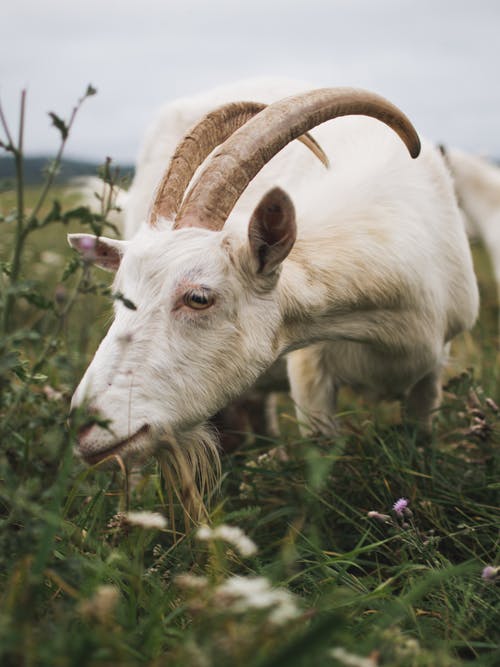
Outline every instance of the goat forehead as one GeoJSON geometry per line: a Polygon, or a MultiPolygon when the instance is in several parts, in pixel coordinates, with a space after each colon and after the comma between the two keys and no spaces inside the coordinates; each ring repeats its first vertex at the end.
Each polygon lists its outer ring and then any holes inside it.
{"type": "Polygon", "coordinates": [[[156,285],[155,290],[161,287],[162,291],[174,287],[178,282],[198,280],[209,283],[216,283],[224,279],[230,265],[226,244],[222,242],[222,234],[207,230],[188,229],[158,233],[148,233],[138,240],[136,236],[125,254],[115,280],[115,288],[123,292],[141,290],[156,285]]]}
{"type": "Polygon", "coordinates": [[[136,235],[130,243],[125,255],[125,259],[148,262],[158,260],[168,262],[206,252],[221,249],[223,234],[199,228],[188,228],[174,231],[170,230],[166,231],[146,230],[141,234],[136,235]]]}

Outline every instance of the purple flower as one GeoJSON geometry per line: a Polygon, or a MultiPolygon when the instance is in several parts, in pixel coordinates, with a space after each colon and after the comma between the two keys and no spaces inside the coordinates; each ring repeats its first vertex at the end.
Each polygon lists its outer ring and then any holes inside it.
{"type": "Polygon", "coordinates": [[[487,566],[483,569],[481,576],[484,580],[489,581],[493,581],[496,577],[500,569],[499,567],[487,566]]]}
{"type": "Polygon", "coordinates": [[[395,513],[399,516],[403,516],[404,512],[408,507],[409,502],[408,499],[404,498],[399,498],[393,505],[393,509],[395,513]]]}

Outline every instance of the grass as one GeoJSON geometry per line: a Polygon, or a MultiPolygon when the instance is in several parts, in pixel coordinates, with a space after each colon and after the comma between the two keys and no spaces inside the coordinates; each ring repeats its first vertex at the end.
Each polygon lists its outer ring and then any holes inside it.
{"type": "MultiPolygon", "coordinates": [[[[67,666],[136,665],[194,667],[241,665],[254,667],[364,665],[437,667],[500,664],[500,604],[498,583],[481,577],[484,566],[499,566],[500,428],[495,289],[483,248],[474,248],[483,301],[480,323],[455,344],[442,407],[436,417],[432,441],[424,446],[400,425],[393,406],[370,406],[346,391],[342,398],[342,433],[334,440],[300,438],[286,398],[281,399],[282,436],[276,441],[256,437],[245,447],[223,457],[222,488],[211,500],[211,523],[239,526],[259,547],[255,555],[241,555],[238,545],[218,539],[199,540],[196,531],[174,531],[171,522],[162,528],[148,528],[126,521],[127,510],[143,510],[168,516],[168,490],[154,461],[132,475],[84,467],[71,453],[76,432],[67,423],[69,399],[108,321],[110,307],[101,273],[74,266],[66,281],[61,278],[72,255],[65,241],[66,228],[56,223],[31,233],[23,249],[21,278],[25,291],[18,291],[4,338],[1,370],[0,515],[0,665],[67,666]],[[411,513],[400,517],[390,509],[398,498],[408,498],[411,513]],[[229,586],[248,586],[247,596],[229,593],[229,586]],[[270,448],[281,445],[287,456],[268,456],[270,448]],[[387,517],[368,517],[371,510],[387,517]]],[[[11,223],[3,219],[0,247],[3,262],[12,248],[11,223]]],[[[4,219],[15,204],[7,192],[0,199],[4,219]]],[[[75,203],[61,190],[54,193],[70,209],[75,203]]],[[[33,205],[37,192],[25,191],[27,211],[33,205]]],[[[71,223],[76,230],[84,223],[76,217],[71,223]]]]}

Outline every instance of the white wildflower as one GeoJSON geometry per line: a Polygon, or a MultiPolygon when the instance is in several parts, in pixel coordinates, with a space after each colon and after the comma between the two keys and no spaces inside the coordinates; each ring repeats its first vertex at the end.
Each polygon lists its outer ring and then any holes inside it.
{"type": "Polygon", "coordinates": [[[204,525],[199,527],[197,531],[196,536],[199,540],[206,541],[213,539],[213,530],[208,526],[204,525]]]}
{"type": "Polygon", "coordinates": [[[233,576],[216,588],[216,597],[221,598],[225,603],[229,603],[231,610],[237,613],[242,613],[250,609],[270,609],[268,620],[275,625],[281,625],[297,617],[300,613],[296,605],[293,595],[284,589],[280,588],[272,588],[269,580],[263,577],[251,577],[233,576]]]}
{"type": "Polygon", "coordinates": [[[42,390],[44,394],[48,400],[57,401],[58,401],[62,400],[64,396],[63,393],[55,389],[49,385],[44,385],[42,389],[42,390]]]}
{"type": "Polygon", "coordinates": [[[214,536],[219,539],[221,539],[231,544],[239,551],[242,556],[246,557],[254,555],[257,551],[257,547],[255,543],[238,527],[223,524],[214,529],[214,536]]]}
{"type": "Polygon", "coordinates": [[[119,591],[114,585],[101,585],[94,593],[91,597],[80,602],[78,609],[81,615],[88,618],[91,617],[104,624],[110,621],[119,598],[119,591]]]}
{"type": "Polygon", "coordinates": [[[376,667],[376,662],[372,658],[360,656],[356,654],[351,653],[347,651],[342,647],[336,647],[330,651],[331,656],[340,662],[350,667],[376,667]]]}
{"type": "Polygon", "coordinates": [[[283,625],[296,618],[300,615],[300,612],[296,605],[294,598],[289,592],[283,589],[274,589],[275,604],[269,616],[269,621],[275,625],[283,625]]]}
{"type": "Polygon", "coordinates": [[[235,575],[227,580],[217,588],[217,593],[234,601],[233,609],[237,611],[244,611],[249,608],[266,608],[274,604],[274,597],[271,595],[272,591],[269,581],[263,577],[245,577],[235,575]]]}
{"type": "Polygon", "coordinates": [[[207,577],[203,576],[196,575],[189,573],[182,573],[175,577],[175,582],[179,587],[193,590],[197,590],[204,589],[208,585],[208,581],[207,577]]]}
{"type": "Polygon", "coordinates": [[[133,525],[142,527],[146,529],[165,529],[167,525],[167,522],[164,516],[159,513],[147,511],[132,511],[124,513],[123,517],[126,523],[133,525]]]}
{"type": "Polygon", "coordinates": [[[52,266],[60,266],[64,263],[64,259],[60,254],[50,250],[44,250],[40,255],[40,259],[42,263],[52,266]]]}
{"type": "Polygon", "coordinates": [[[222,524],[214,528],[207,526],[201,526],[197,532],[197,538],[204,541],[220,539],[230,544],[238,550],[242,557],[248,557],[254,555],[257,551],[257,546],[239,527],[222,524]]]}

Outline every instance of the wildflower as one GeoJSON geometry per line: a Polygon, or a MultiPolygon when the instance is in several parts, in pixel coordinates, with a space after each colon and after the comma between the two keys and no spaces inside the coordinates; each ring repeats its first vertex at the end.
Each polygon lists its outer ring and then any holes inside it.
{"type": "MultiPolygon", "coordinates": [[[[421,647],[419,643],[415,638],[408,635],[398,627],[393,625],[383,631],[381,637],[381,641],[390,645],[398,664],[409,664],[408,659],[412,657],[415,659],[417,655],[421,652],[421,647]]],[[[410,664],[416,664],[414,660],[410,664]]]]}
{"type": "Polygon", "coordinates": [[[270,582],[264,577],[251,577],[233,576],[217,587],[215,592],[216,598],[220,598],[227,606],[228,602],[231,610],[236,613],[242,613],[252,609],[257,610],[269,609],[268,621],[275,625],[282,625],[295,618],[300,614],[295,602],[293,595],[283,588],[272,588],[270,582]]]}
{"type": "Polygon", "coordinates": [[[487,422],[485,418],[474,414],[471,426],[465,433],[465,435],[477,437],[484,440],[487,439],[492,430],[491,425],[487,422]]]}
{"type": "Polygon", "coordinates": [[[485,581],[494,581],[497,577],[497,576],[500,571],[500,567],[487,566],[483,568],[481,576],[485,581]]]}
{"type": "Polygon", "coordinates": [[[488,397],[485,400],[485,401],[487,405],[493,412],[498,413],[500,412],[500,408],[499,407],[492,398],[488,397]]]}
{"type": "Polygon", "coordinates": [[[275,605],[268,618],[269,622],[274,625],[283,625],[296,618],[300,615],[300,613],[291,594],[284,590],[275,590],[275,605]]]}
{"type": "Polygon", "coordinates": [[[111,620],[113,612],[119,599],[119,591],[115,586],[109,585],[101,585],[89,599],[81,601],[79,605],[79,610],[82,616],[89,618],[93,618],[98,621],[105,624],[111,620]]]}
{"type": "Polygon", "coordinates": [[[370,657],[363,657],[356,654],[351,653],[347,651],[342,647],[336,647],[330,651],[330,655],[338,661],[345,665],[356,667],[376,667],[376,661],[370,657]]]}
{"type": "Polygon", "coordinates": [[[40,259],[42,263],[52,266],[59,266],[63,263],[63,259],[60,254],[57,253],[50,250],[44,250],[40,255],[40,259]]]}
{"type": "Polygon", "coordinates": [[[399,498],[393,505],[393,509],[396,514],[401,517],[404,515],[406,509],[407,511],[409,502],[408,499],[404,498],[399,498]]]}
{"type": "Polygon", "coordinates": [[[147,511],[131,511],[124,513],[123,517],[124,521],[130,525],[140,526],[145,529],[165,529],[167,524],[165,517],[159,513],[147,511]]]}
{"type": "Polygon", "coordinates": [[[197,538],[203,541],[207,541],[216,539],[220,539],[230,544],[238,550],[242,557],[246,557],[254,555],[257,551],[257,546],[239,527],[222,524],[213,529],[208,526],[201,526],[197,532],[197,538]]]}
{"type": "Polygon", "coordinates": [[[182,573],[175,578],[175,582],[179,587],[188,589],[193,590],[197,590],[204,589],[208,584],[208,579],[204,576],[194,575],[190,573],[182,573]]]}
{"type": "Polygon", "coordinates": [[[42,390],[47,399],[53,401],[59,401],[63,399],[63,393],[55,389],[49,385],[44,385],[42,390]]]}
{"type": "Polygon", "coordinates": [[[124,513],[120,512],[111,517],[111,518],[108,522],[107,527],[110,529],[122,529],[126,521],[124,513]]]}

